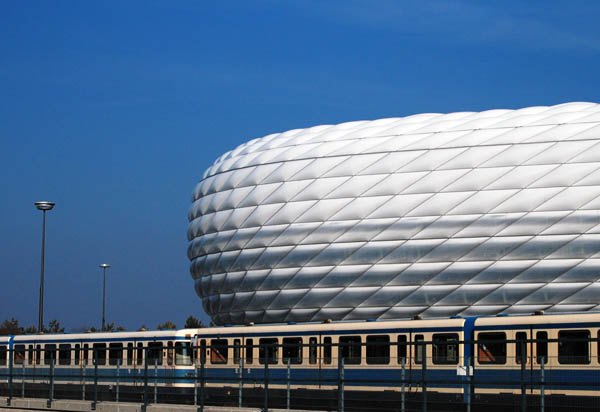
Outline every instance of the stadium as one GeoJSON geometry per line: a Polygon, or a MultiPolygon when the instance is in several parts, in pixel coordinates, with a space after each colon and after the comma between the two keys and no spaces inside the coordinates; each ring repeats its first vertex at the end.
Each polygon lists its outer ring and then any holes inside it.
{"type": "Polygon", "coordinates": [[[190,268],[196,291],[215,324],[235,324],[339,320],[400,319],[414,316],[439,317],[508,313],[598,311],[600,300],[600,104],[579,102],[547,107],[421,115],[319,126],[273,134],[247,142],[220,157],[208,168],[193,192],[188,229],[190,268]]]}

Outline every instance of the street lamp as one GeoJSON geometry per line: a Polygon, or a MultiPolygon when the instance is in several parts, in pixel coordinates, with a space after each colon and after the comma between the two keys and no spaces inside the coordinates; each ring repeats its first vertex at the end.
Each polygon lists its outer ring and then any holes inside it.
{"type": "Polygon", "coordinates": [[[102,317],[102,331],[106,330],[105,329],[105,300],[106,280],[106,269],[110,267],[110,265],[105,263],[99,265],[103,270],[104,274],[103,289],[103,296],[102,317]]]}
{"type": "Polygon", "coordinates": [[[45,251],[45,234],[46,216],[46,212],[53,209],[55,203],[46,201],[40,201],[34,203],[37,209],[43,211],[43,222],[42,237],[41,260],[41,271],[40,284],[39,307],[39,312],[38,333],[43,333],[43,308],[44,286],[44,273],[45,251]]]}

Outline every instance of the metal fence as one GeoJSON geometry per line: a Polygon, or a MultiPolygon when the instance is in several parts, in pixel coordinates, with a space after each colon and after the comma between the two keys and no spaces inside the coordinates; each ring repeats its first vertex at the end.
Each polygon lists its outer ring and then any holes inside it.
{"type": "Polygon", "coordinates": [[[16,397],[46,398],[49,406],[56,399],[92,400],[92,410],[102,401],[140,402],[144,409],[151,403],[194,404],[202,411],[205,405],[274,408],[350,411],[469,411],[503,409],[527,411],[576,410],[600,410],[600,349],[597,339],[574,339],[570,354],[560,347],[564,340],[481,340],[477,342],[450,340],[404,342],[348,340],[338,343],[268,343],[256,345],[229,345],[223,340],[208,340],[202,345],[176,352],[174,345],[136,348],[130,354],[126,348],[78,349],[42,348],[32,354],[22,349],[0,349],[0,394],[8,397],[8,405],[16,397]]]}

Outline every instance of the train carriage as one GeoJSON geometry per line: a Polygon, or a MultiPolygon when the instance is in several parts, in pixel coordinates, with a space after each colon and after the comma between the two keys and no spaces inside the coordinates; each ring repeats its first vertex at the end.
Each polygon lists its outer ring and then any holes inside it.
{"type": "Polygon", "coordinates": [[[56,383],[80,383],[85,378],[89,379],[94,373],[93,368],[97,366],[100,383],[113,383],[118,375],[120,383],[126,385],[140,385],[143,380],[144,368],[149,367],[152,373],[155,366],[161,385],[170,386],[186,385],[181,378],[192,372],[193,360],[192,342],[195,330],[126,332],[104,333],[26,335],[9,337],[0,342],[0,368],[9,366],[8,352],[13,353],[12,364],[14,377],[26,376],[27,381],[33,383],[47,381],[50,367],[54,369],[56,383]]]}
{"type": "MultiPolygon", "coordinates": [[[[344,360],[346,386],[364,389],[382,388],[391,389],[400,387],[402,363],[407,377],[420,381],[424,361],[433,363],[428,369],[430,376],[440,381],[456,375],[456,368],[464,359],[464,346],[458,343],[464,339],[463,330],[465,319],[459,319],[307,324],[199,329],[197,339],[200,355],[206,350],[204,357],[208,369],[207,376],[214,379],[213,385],[236,382],[239,378],[241,367],[243,380],[262,382],[265,372],[265,363],[269,364],[269,378],[276,382],[286,382],[287,365],[289,360],[292,381],[297,382],[298,387],[331,389],[338,386],[338,356],[344,360]],[[432,345],[425,344],[434,341],[432,345]]],[[[457,386],[439,384],[439,389],[457,386]]]]}
{"type": "Polygon", "coordinates": [[[475,390],[482,393],[521,392],[520,386],[509,382],[520,382],[523,374],[531,393],[539,393],[540,389],[535,383],[541,381],[541,373],[544,368],[544,380],[551,383],[545,389],[547,394],[584,395],[598,396],[600,377],[599,339],[600,335],[600,314],[586,313],[582,314],[480,317],[475,321],[474,338],[477,343],[477,355],[475,362],[476,378],[481,385],[475,390]]]}

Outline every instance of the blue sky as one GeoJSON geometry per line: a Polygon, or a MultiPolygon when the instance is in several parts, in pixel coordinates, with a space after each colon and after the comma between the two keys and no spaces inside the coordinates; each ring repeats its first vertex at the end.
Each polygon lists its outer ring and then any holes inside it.
{"type": "Polygon", "coordinates": [[[600,27],[597,22],[600,6],[597,1],[552,2],[408,1],[123,1],[87,2],[73,1],[0,1],[0,178],[3,211],[0,215],[0,320],[13,316],[26,325],[37,324],[42,214],[33,207],[34,200],[52,200],[58,205],[48,214],[45,309],[45,321],[56,318],[70,330],[101,323],[102,272],[98,264],[108,262],[107,319],[132,329],[171,320],[181,327],[189,314],[207,319],[194,292],[187,259],[186,218],[191,192],[204,170],[221,154],[248,140],[275,132],[327,123],[401,116],[424,112],[449,112],[550,105],[571,101],[600,101],[600,27]]]}

